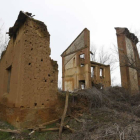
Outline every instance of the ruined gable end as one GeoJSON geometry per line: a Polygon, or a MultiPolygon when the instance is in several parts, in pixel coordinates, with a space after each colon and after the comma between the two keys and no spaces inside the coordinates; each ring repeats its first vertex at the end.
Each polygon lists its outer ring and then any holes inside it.
{"type": "Polygon", "coordinates": [[[111,85],[110,72],[110,67],[109,65],[105,65],[91,61],[90,60],[90,32],[86,27],[76,38],[70,45],[62,54],[61,56],[62,58],[62,89],[65,91],[72,91],[82,89],[90,88],[93,86],[101,85],[100,86],[100,88],[107,87],[111,85]]]}

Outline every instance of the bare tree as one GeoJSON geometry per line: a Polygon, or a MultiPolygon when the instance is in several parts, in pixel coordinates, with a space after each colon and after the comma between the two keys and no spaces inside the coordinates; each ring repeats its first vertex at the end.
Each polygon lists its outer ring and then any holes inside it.
{"type": "Polygon", "coordinates": [[[0,25],[0,50],[1,48],[1,47],[3,43],[3,34],[2,33],[3,25],[4,24],[0,25]]]}
{"type": "Polygon", "coordinates": [[[134,56],[134,54],[132,53],[128,55],[124,54],[120,55],[121,59],[120,66],[122,67],[127,66],[125,67],[129,67],[133,69],[134,69],[140,73],[140,64],[139,59],[135,59],[134,56]]]}
{"type": "Polygon", "coordinates": [[[110,70],[112,71],[116,68],[115,64],[116,60],[114,56],[113,56],[111,52],[108,52],[104,50],[104,46],[100,47],[102,48],[97,50],[95,46],[92,46],[91,49],[91,61],[94,61],[102,64],[109,65],[110,65],[110,70]]]}
{"type": "Polygon", "coordinates": [[[92,61],[96,61],[97,49],[95,45],[92,45],[91,48],[90,52],[91,56],[90,54],[90,60],[92,61]]]}
{"type": "Polygon", "coordinates": [[[9,38],[7,34],[4,34],[3,30],[4,26],[4,24],[1,24],[0,27],[0,57],[1,59],[1,55],[4,50],[5,52],[9,39],[9,38]]]}

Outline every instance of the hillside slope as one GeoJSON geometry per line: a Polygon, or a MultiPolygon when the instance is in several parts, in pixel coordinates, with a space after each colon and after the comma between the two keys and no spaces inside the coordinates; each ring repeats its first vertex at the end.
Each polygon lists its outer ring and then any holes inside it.
{"type": "MultiPolygon", "coordinates": [[[[140,94],[135,95],[131,96],[122,88],[118,87],[111,87],[103,90],[99,90],[94,87],[90,89],[85,90],[81,90],[70,94],[69,99],[69,108],[67,114],[68,114],[65,120],[65,125],[72,129],[64,129],[62,136],[62,140],[106,140],[139,140],[140,138],[140,94]]],[[[31,139],[38,140],[58,140],[58,131],[49,131],[41,132],[43,131],[38,131],[29,136],[29,133],[33,130],[23,130],[21,134],[11,134],[3,132],[0,132],[0,140],[5,139],[18,139],[33,140],[31,139]]],[[[60,119],[58,121],[52,124],[45,126],[47,130],[47,128],[54,128],[59,127],[60,119]]],[[[0,124],[0,128],[4,128],[6,129],[11,126],[1,121],[0,124]]],[[[63,91],[60,95],[60,99],[65,99],[65,94],[63,91]]]]}

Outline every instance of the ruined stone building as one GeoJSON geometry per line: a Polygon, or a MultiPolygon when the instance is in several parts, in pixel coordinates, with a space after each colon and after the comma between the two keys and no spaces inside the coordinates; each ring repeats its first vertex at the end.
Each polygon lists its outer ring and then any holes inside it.
{"type": "Polygon", "coordinates": [[[132,93],[134,93],[134,94],[139,92],[140,84],[140,76],[137,70],[140,68],[140,61],[138,51],[136,45],[138,43],[138,39],[132,32],[131,34],[127,28],[116,28],[115,27],[116,31],[118,46],[119,55],[120,65],[121,79],[122,87],[123,87],[128,90],[132,93]]]}
{"type": "Polygon", "coordinates": [[[108,87],[111,85],[110,72],[110,66],[108,65],[104,65],[96,62],[90,61],[90,34],[89,30],[85,28],[70,45],[62,54],[62,89],[65,91],[73,91],[77,89],[91,88],[91,87],[96,85],[100,85],[103,87],[108,87]]]}
{"type": "Polygon", "coordinates": [[[2,55],[0,62],[0,118],[12,124],[17,127],[30,127],[39,123],[43,123],[43,122],[52,120],[57,118],[61,112],[57,103],[57,93],[58,71],[58,67],[57,62],[52,60],[50,57],[50,35],[45,24],[42,22],[32,18],[30,13],[25,13],[21,11],[19,14],[17,19],[13,27],[9,29],[10,40],[6,50],[2,55]]]}

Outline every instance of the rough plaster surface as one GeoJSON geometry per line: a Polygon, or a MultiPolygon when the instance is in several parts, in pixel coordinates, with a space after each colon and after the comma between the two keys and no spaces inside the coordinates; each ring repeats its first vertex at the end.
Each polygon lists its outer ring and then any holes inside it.
{"type": "Polygon", "coordinates": [[[69,92],[73,91],[73,81],[65,81],[65,91],[71,91],[69,92]]]}
{"type": "Polygon", "coordinates": [[[77,38],[69,47],[65,52],[65,55],[67,55],[71,53],[76,51],[85,47],[85,43],[84,38],[85,32],[82,32],[77,38]]]}
{"type": "Polygon", "coordinates": [[[60,105],[58,101],[57,91],[58,73],[58,67],[57,62],[52,60],[50,57],[50,36],[46,26],[43,22],[34,19],[22,12],[20,12],[19,16],[13,28],[10,28],[9,34],[11,38],[9,42],[8,46],[5,52],[0,61],[0,103],[3,109],[0,107],[1,112],[0,117],[5,120],[17,127],[26,127],[31,126],[58,118],[62,112],[60,105]],[[9,93],[7,89],[9,78],[9,74],[7,69],[11,67],[10,86],[9,93]]]}
{"type": "Polygon", "coordinates": [[[66,65],[75,55],[75,53],[65,56],[64,64],[66,65]]]}
{"type": "MultiPolygon", "coordinates": [[[[135,69],[129,68],[130,83],[131,87],[131,91],[138,91],[139,90],[138,83],[137,71],[135,69]]],[[[127,55],[131,63],[133,63],[132,60],[135,60],[134,51],[131,41],[131,40],[126,37],[125,36],[126,45],[127,55]]]]}
{"type": "Polygon", "coordinates": [[[75,54],[68,62],[65,66],[65,68],[66,70],[72,68],[76,67],[75,66],[76,61],[75,57],[76,59],[75,54]]]}

